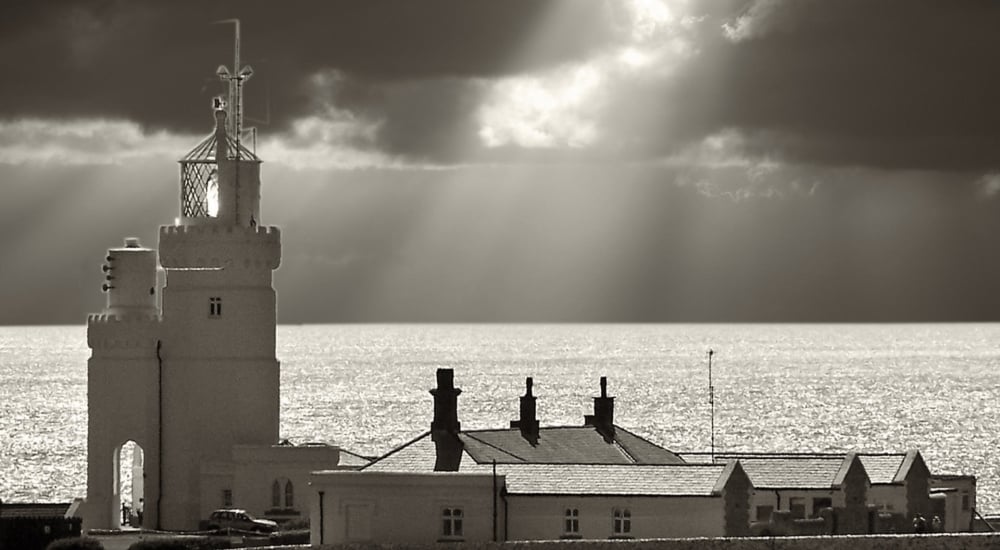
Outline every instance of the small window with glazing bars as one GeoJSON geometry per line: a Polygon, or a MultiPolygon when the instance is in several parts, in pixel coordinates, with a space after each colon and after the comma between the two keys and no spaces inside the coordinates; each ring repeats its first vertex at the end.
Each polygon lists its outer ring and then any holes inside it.
{"type": "Polygon", "coordinates": [[[222,313],[222,298],[220,297],[214,296],[209,298],[209,317],[221,317],[222,313]]]}

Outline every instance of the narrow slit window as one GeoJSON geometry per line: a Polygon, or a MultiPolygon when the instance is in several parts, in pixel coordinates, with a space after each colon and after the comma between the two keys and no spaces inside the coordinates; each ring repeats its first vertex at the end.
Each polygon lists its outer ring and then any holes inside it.
{"type": "Polygon", "coordinates": [[[279,480],[274,480],[272,487],[272,508],[281,508],[281,485],[279,480]]]}

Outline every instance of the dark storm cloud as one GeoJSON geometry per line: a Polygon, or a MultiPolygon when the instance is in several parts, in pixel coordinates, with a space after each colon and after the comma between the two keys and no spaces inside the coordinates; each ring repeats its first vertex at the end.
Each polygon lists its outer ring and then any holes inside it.
{"type": "Polygon", "coordinates": [[[939,170],[995,170],[1000,142],[1000,33],[1000,3],[987,0],[936,1],[930,0],[761,0],[744,3],[742,10],[722,10],[706,16],[690,35],[699,52],[669,78],[624,80],[602,122],[614,135],[632,137],[634,154],[655,156],[671,153],[681,146],[717,132],[735,129],[744,135],[745,154],[797,163],[939,170]]]}
{"type": "Polygon", "coordinates": [[[1000,138],[1000,61],[1000,3],[988,0],[935,1],[927,0],[758,1],[745,20],[732,26],[738,41],[724,53],[728,58],[719,102],[721,123],[762,133],[749,141],[758,153],[774,152],[796,161],[906,168],[976,169],[995,168],[1000,138]]]}
{"type": "Polygon", "coordinates": [[[222,89],[214,75],[217,64],[231,64],[232,27],[210,25],[213,21],[237,17],[242,21],[244,37],[243,61],[255,66],[258,77],[246,95],[250,114],[261,118],[268,94],[274,123],[280,126],[312,105],[307,78],[320,70],[334,69],[366,82],[447,77],[486,77],[531,70],[587,55],[614,32],[606,20],[602,2],[512,0],[427,0],[416,2],[390,0],[342,1],[249,2],[232,0],[216,2],[91,1],[87,2],[14,2],[3,5],[0,27],[0,61],[5,83],[0,89],[0,117],[35,116],[100,116],[125,117],[153,127],[202,132],[209,116],[195,108],[222,89]],[[536,38],[536,26],[555,15],[573,22],[573,31],[536,38]],[[530,43],[532,55],[519,55],[520,48],[530,43]]]}
{"type": "Polygon", "coordinates": [[[270,2],[15,2],[4,5],[0,33],[0,64],[5,78],[0,90],[0,118],[110,116],[135,120],[148,127],[201,133],[210,125],[207,100],[222,89],[213,72],[219,63],[230,63],[232,28],[209,23],[234,16],[244,21],[244,59],[258,70],[247,91],[247,115],[260,121],[269,110],[272,124],[263,130],[276,136],[299,116],[324,115],[323,108],[336,107],[374,130],[363,144],[404,160],[436,163],[640,159],[669,156],[716,133],[735,129],[745,136],[741,154],[796,163],[938,170],[989,171],[997,168],[995,151],[1000,150],[1000,53],[1000,3],[988,0],[727,0],[688,4],[692,23],[643,39],[641,47],[656,47],[681,37],[694,52],[668,71],[658,66],[604,76],[602,95],[589,106],[599,140],[591,146],[535,148],[514,144],[487,150],[480,137],[481,109],[498,77],[531,74],[570,64],[584,64],[630,43],[627,11],[620,2],[453,0],[271,3],[270,2]]]}

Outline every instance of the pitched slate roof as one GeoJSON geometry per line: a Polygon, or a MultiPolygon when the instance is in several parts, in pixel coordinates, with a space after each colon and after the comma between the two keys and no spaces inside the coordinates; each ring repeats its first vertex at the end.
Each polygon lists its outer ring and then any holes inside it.
{"type": "Polygon", "coordinates": [[[845,457],[805,457],[763,457],[739,458],[740,463],[756,489],[828,489],[838,484],[842,468],[845,462],[845,457]]]}
{"type": "Polygon", "coordinates": [[[71,503],[3,503],[0,507],[0,517],[5,518],[58,518],[67,517],[71,503]]]}
{"type": "Polygon", "coordinates": [[[338,466],[355,466],[360,467],[366,465],[371,462],[373,458],[363,456],[353,452],[344,449],[340,449],[338,466]]]}
{"type": "MultiPolygon", "coordinates": [[[[376,459],[360,470],[367,471],[374,471],[420,473],[433,472],[436,460],[436,447],[428,431],[413,440],[376,459]]],[[[464,472],[491,471],[491,466],[480,465],[464,450],[458,470],[464,472]]]]}
{"type": "MultiPolygon", "coordinates": [[[[534,445],[525,439],[518,428],[494,430],[476,430],[460,432],[459,437],[464,446],[459,471],[477,471],[476,466],[490,465],[494,460],[499,464],[542,463],[549,464],[684,464],[683,460],[675,454],[617,426],[614,437],[609,443],[595,427],[584,426],[540,428],[538,440],[534,445]]],[[[428,431],[414,440],[391,451],[368,466],[364,470],[419,472],[433,471],[436,458],[435,446],[428,431]]]]}
{"type": "Polygon", "coordinates": [[[906,456],[904,453],[894,453],[890,454],[860,454],[858,455],[873,484],[890,484],[894,483],[906,456]]]}
{"type": "Polygon", "coordinates": [[[731,468],[724,464],[703,465],[634,465],[572,464],[505,464],[497,466],[497,474],[505,476],[508,495],[581,495],[666,496],[717,496],[731,473],[731,468]]]}
{"type": "MultiPolygon", "coordinates": [[[[916,459],[917,451],[912,450],[905,453],[856,453],[867,473],[872,484],[886,484],[901,483],[904,479],[910,466],[916,459]]],[[[782,458],[795,459],[818,458],[846,458],[848,453],[765,453],[743,452],[714,453],[715,459],[738,459],[742,461],[752,458],[769,459],[782,458]]],[[[711,462],[711,454],[702,452],[679,453],[682,458],[689,462],[698,463],[704,463],[711,462]]]]}
{"type": "Polygon", "coordinates": [[[620,427],[615,428],[614,438],[610,442],[594,427],[588,426],[540,428],[537,443],[533,444],[524,438],[518,429],[480,430],[462,432],[460,436],[471,456],[479,463],[486,463],[495,460],[499,463],[515,463],[519,462],[538,463],[610,464],[682,464],[683,460],[675,454],[620,427]]]}

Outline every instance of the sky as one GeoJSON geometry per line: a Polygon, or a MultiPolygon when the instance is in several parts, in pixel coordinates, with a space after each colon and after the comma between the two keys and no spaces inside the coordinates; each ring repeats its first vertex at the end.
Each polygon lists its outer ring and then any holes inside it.
{"type": "Polygon", "coordinates": [[[101,262],[128,235],[155,247],[158,226],[179,216],[178,160],[212,130],[211,98],[224,92],[215,68],[232,64],[233,25],[219,20],[241,19],[243,61],[255,70],[245,89],[246,118],[258,131],[257,153],[263,160],[262,223],[282,227],[283,260],[274,277],[281,323],[388,322],[919,322],[1000,320],[1000,62],[1000,2],[985,0],[395,0],[337,1],[8,1],[0,5],[0,324],[80,323],[103,306],[101,262]]]}

